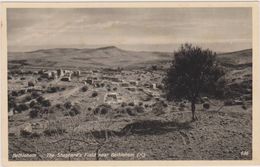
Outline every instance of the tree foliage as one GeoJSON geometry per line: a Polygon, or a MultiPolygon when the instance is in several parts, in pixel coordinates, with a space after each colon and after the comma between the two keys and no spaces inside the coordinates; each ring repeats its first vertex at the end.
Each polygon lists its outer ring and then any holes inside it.
{"type": "Polygon", "coordinates": [[[179,99],[177,100],[186,99],[191,102],[191,106],[193,115],[193,120],[195,120],[195,105],[196,101],[202,93],[209,94],[214,94],[217,88],[217,81],[220,77],[224,75],[224,71],[219,66],[216,60],[216,53],[215,53],[208,49],[205,50],[201,48],[196,46],[192,46],[191,44],[183,44],[176,53],[174,51],[174,59],[171,66],[168,70],[166,76],[164,80],[167,99],[170,100],[179,99]]]}

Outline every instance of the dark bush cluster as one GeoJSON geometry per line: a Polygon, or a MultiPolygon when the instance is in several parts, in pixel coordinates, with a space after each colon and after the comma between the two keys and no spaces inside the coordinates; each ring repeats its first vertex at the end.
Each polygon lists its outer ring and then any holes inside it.
{"type": "Polygon", "coordinates": [[[97,97],[98,95],[98,94],[95,90],[92,94],[92,97],[97,97]]]}
{"type": "Polygon", "coordinates": [[[65,108],[69,110],[69,111],[64,113],[64,116],[74,116],[80,114],[81,113],[80,109],[81,111],[81,107],[77,104],[72,105],[70,102],[66,102],[64,106],[65,108]]]}
{"type": "Polygon", "coordinates": [[[128,102],[128,106],[134,106],[135,105],[134,102],[130,102],[129,104],[128,102]]]}
{"type": "Polygon", "coordinates": [[[28,87],[34,87],[35,84],[33,83],[35,82],[29,81],[28,83],[28,87]]]}
{"type": "Polygon", "coordinates": [[[38,117],[39,112],[40,111],[36,109],[32,109],[29,114],[30,118],[34,118],[38,117]]]}
{"type": "Polygon", "coordinates": [[[86,86],[84,86],[80,89],[84,92],[86,92],[88,89],[88,87],[86,86]]]}
{"type": "Polygon", "coordinates": [[[44,135],[47,136],[52,136],[56,134],[60,134],[59,135],[66,133],[66,129],[59,127],[55,128],[51,127],[43,131],[44,135]]]}
{"type": "Polygon", "coordinates": [[[48,87],[47,89],[47,93],[55,93],[60,91],[64,91],[66,89],[63,87],[58,86],[54,86],[52,87],[48,87]]]}
{"type": "Polygon", "coordinates": [[[29,109],[29,106],[26,104],[19,104],[20,105],[17,105],[16,109],[20,114],[23,110],[24,111],[29,109]]]}
{"type": "Polygon", "coordinates": [[[69,101],[65,103],[64,102],[64,106],[66,109],[70,109],[72,107],[72,103],[69,101]]]}
{"type": "Polygon", "coordinates": [[[110,105],[106,104],[101,104],[103,105],[99,105],[99,106],[95,108],[94,113],[94,115],[101,114],[99,115],[103,115],[107,114],[112,111],[112,107],[110,105]]]}

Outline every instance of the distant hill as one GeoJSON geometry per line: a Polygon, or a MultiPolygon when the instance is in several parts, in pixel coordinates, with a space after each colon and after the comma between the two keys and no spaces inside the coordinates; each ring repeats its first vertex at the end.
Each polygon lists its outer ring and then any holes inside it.
{"type": "MultiPolygon", "coordinates": [[[[145,66],[153,64],[158,64],[163,62],[167,62],[173,59],[173,54],[168,52],[157,52],[135,51],[131,51],[123,50],[114,46],[110,46],[106,47],[92,49],[86,48],[82,49],[68,48],[59,48],[38,50],[29,52],[8,52],[8,62],[9,66],[17,65],[21,65],[35,67],[52,67],[56,68],[60,67],[67,68],[89,68],[98,67],[96,68],[105,67],[138,67],[145,66]]],[[[222,53],[218,55],[218,58],[221,63],[226,66],[234,66],[239,65],[252,64],[252,49],[251,49],[227,53],[222,53]]]]}
{"type": "Polygon", "coordinates": [[[116,67],[118,66],[123,67],[134,66],[140,64],[144,64],[148,62],[150,63],[165,60],[171,60],[170,53],[158,52],[148,52],[128,51],[120,49],[114,46],[108,46],[110,47],[105,47],[93,49],[85,49],[63,48],[59,48],[42,50],[38,50],[30,52],[12,52],[8,53],[8,57],[9,65],[19,63],[23,61],[24,65],[43,67],[53,66],[58,67],[116,67]]]}
{"type": "Polygon", "coordinates": [[[248,66],[252,66],[252,49],[245,49],[247,50],[243,50],[234,52],[223,53],[218,55],[218,59],[221,63],[223,65],[229,67],[239,67],[248,66]]]}

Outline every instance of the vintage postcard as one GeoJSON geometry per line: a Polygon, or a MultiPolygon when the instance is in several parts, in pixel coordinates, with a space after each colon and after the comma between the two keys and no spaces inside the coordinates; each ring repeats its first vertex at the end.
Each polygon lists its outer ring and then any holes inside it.
{"type": "Polygon", "coordinates": [[[259,87],[259,47],[258,6],[257,2],[134,2],[106,2],[100,3],[91,2],[87,3],[1,3],[1,104],[3,161],[7,166],[62,165],[177,165],[250,165],[259,163],[259,87]]]}

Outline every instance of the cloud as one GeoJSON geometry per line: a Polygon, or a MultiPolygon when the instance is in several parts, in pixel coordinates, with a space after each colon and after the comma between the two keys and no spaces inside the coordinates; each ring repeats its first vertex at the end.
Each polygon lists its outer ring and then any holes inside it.
{"type": "Polygon", "coordinates": [[[252,20],[250,8],[213,8],[209,9],[195,8],[169,8],[165,9],[161,8],[155,9],[143,8],[133,9],[135,8],[119,9],[108,8],[86,9],[8,9],[8,45],[12,48],[22,48],[22,46],[39,46],[43,47],[53,45],[67,46],[98,45],[118,45],[122,44],[127,45],[134,45],[138,44],[151,45],[157,44],[160,45],[165,44],[186,42],[211,43],[226,43],[252,43],[252,20]]]}

